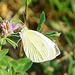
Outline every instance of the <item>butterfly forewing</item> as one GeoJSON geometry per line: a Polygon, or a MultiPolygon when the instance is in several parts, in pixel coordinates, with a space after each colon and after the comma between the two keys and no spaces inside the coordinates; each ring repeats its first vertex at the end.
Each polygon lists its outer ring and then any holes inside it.
{"type": "Polygon", "coordinates": [[[24,33],[24,36],[22,38],[23,43],[24,47],[23,45],[24,49],[24,50],[28,58],[29,58],[34,62],[42,62],[46,60],[48,56],[48,51],[45,45],[39,37],[33,33],[29,31],[27,31],[24,33]]]}
{"type": "Polygon", "coordinates": [[[21,31],[20,34],[20,36],[23,42],[23,45],[26,56],[32,60],[34,62],[42,62],[54,59],[54,58],[60,54],[59,47],[58,49],[57,45],[45,36],[42,34],[36,31],[30,30],[28,30],[28,29],[24,27],[21,31]]]}
{"type": "Polygon", "coordinates": [[[56,44],[53,42],[48,38],[42,34],[36,31],[30,30],[31,32],[35,34],[41,39],[42,39],[43,42],[46,46],[47,47],[49,52],[51,53],[49,54],[53,56],[52,60],[54,58],[54,54],[56,56],[60,55],[60,51],[56,44]],[[53,54],[51,54],[52,51],[53,54]]]}

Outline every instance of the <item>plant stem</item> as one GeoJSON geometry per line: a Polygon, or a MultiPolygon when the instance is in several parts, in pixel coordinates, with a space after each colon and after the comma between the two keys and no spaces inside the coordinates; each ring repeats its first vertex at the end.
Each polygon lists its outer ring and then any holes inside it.
{"type": "Polygon", "coordinates": [[[0,45],[0,52],[2,48],[2,45],[0,45]]]}
{"type": "Polygon", "coordinates": [[[54,7],[53,2],[52,0],[49,0],[49,2],[53,11],[54,15],[56,19],[57,21],[58,19],[58,15],[57,17],[56,11],[54,7]]]}
{"type": "Polygon", "coordinates": [[[27,24],[28,18],[28,13],[27,15],[28,7],[27,0],[26,0],[25,9],[25,21],[26,19],[25,23],[28,28],[28,22],[27,24]]]}
{"type": "Polygon", "coordinates": [[[22,43],[22,39],[20,43],[20,48],[19,57],[21,57],[22,49],[23,44],[22,43]]]}
{"type": "MultiPolygon", "coordinates": [[[[25,24],[28,28],[27,19],[27,8],[28,10],[27,0],[26,0],[25,9],[25,24]]],[[[23,44],[22,43],[22,39],[20,43],[20,48],[19,57],[21,57],[22,50],[23,44]]]]}

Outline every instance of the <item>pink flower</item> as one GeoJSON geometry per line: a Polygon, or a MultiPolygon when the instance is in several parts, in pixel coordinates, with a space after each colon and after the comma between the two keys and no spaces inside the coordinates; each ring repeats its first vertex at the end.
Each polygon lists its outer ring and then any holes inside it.
{"type": "Polygon", "coordinates": [[[11,21],[5,20],[3,20],[0,24],[0,28],[2,28],[2,35],[6,36],[11,34],[14,33],[14,29],[15,31],[18,27],[19,29],[19,24],[14,25],[14,21],[12,24],[11,21]]]}

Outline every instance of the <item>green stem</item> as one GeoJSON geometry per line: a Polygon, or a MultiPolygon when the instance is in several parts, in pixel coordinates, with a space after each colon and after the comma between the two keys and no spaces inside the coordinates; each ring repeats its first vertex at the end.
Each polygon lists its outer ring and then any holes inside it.
{"type": "Polygon", "coordinates": [[[2,48],[2,45],[0,45],[0,52],[2,48]]]}
{"type": "Polygon", "coordinates": [[[25,9],[25,23],[26,25],[27,15],[27,8],[28,10],[27,0],[26,0],[25,9]]]}
{"type": "Polygon", "coordinates": [[[51,0],[49,0],[49,2],[53,11],[54,15],[57,20],[59,20],[57,15],[56,12],[55,7],[54,9],[53,1],[51,0]]]}

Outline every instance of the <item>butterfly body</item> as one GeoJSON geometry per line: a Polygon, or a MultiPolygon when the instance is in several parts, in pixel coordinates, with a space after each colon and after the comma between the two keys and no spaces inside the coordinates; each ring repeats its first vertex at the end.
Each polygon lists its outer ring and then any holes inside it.
{"type": "Polygon", "coordinates": [[[55,43],[52,42],[52,41],[42,34],[36,31],[32,30],[28,30],[28,29],[29,28],[25,27],[21,30],[20,34],[21,40],[22,38],[23,46],[24,50],[27,57],[29,58],[34,62],[39,62],[37,63],[42,62],[54,59],[54,58],[60,54],[60,52],[58,48],[55,43]]]}

